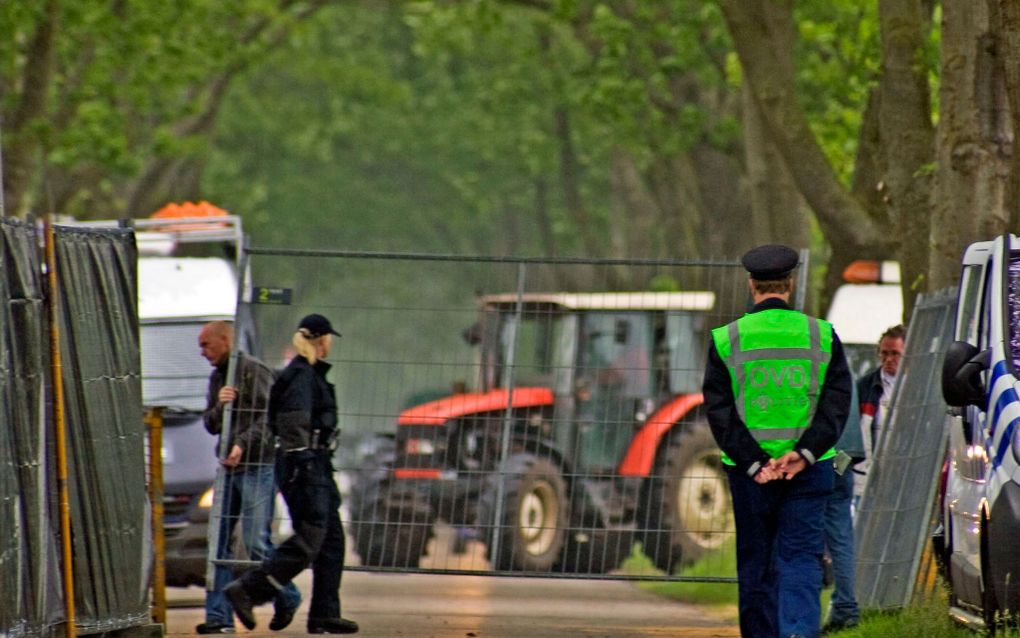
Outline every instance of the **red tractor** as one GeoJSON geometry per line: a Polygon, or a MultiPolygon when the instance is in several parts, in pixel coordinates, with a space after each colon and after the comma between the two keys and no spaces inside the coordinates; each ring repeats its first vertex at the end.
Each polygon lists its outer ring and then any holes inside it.
{"type": "Polygon", "coordinates": [[[493,570],[602,572],[615,568],[636,539],[656,565],[668,572],[722,545],[733,534],[732,512],[719,452],[700,409],[700,390],[709,329],[723,320],[713,315],[715,296],[712,292],[650,293],[536,293],[481,296],[481,318],[464,335],[479,347],[478,392],[460,392],[407,409],[399,415],[395,439],[367,459],[352,482],[350,523],[356,550],[365,566],[417,567],[438,519],[486,543],[493,570]]]}

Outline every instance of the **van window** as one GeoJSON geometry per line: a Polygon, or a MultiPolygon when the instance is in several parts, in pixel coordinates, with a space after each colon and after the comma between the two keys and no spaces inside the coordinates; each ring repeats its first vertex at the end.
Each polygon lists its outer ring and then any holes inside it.
{"type": "Polygon", "coordinates": [[[1004,331],[1008,340],[1010,358],[1013,365],[1012,371],[1015,376],[1020,369],[1020,254],[1011,253],[1008,269],[1009,279],[1006,294],[1007,311],[1009,324],[1004,331]]]}
{"type": "Polygon", "coordinates": [[[198,345],[198,336],[205,322],[142,324],[140,332],[142,371],[142,386],[143,404],[147,406],[162,406],[177,410],[202,412],[205,408],[208,379],[212,369],[208,362],[201,356],[198,345]]]}
{"type": "Polygon", "coordinates": [[[979,300],[982,284],[983,266],[975,265],[966,266],[961,277],[960,294],[958,301],[959,312],[956,329],[956,339],[966,341],[977,346],[979,311],[980,307],[979,300]]]}

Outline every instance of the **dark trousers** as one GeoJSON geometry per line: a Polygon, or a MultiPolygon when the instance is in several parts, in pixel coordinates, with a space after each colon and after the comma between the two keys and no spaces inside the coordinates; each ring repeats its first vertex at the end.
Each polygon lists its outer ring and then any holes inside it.
{"type": "Polygon", "coordinates": [[[262,568],[244,574],[243,581],[253,601],[258,605],[274,597],[278,590],[311,564],[313,572],[312,596],[308,615],[310,619],[340,618],[339,592],[345,549],[345,538],[339,515],[340,495],[334,480],[329,450],[317,450],[278,454],[276,469],[280,490],[288,506],[295,534],[279,545],[271,558],[263,562],[262,568]]]}
{"type": "Polygon", "coordinates": [[[784,638],[794,635],[813,637],[818,635],[820,624],[820,596],[822,585],[823,528],[825,505],[833,489],[833,468],[830,460],[817,462],[790,480],[777,480],[760,486],[744,473],[727,466],[736,524],[740,627],[743,638],[784,638]]]}

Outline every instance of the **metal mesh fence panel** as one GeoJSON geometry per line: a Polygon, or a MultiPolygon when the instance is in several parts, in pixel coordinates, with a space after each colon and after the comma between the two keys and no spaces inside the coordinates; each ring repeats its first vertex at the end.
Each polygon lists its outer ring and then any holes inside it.
{"type": "Polygon", "coordinates": [[[909,326],[905,351],[893,395],[889,424],[878,442],[855,523],[857,556],[857,597],[862,607],[885,609],[905,606],[911,601],[924,545],[929,539],[939,473],[944,459],[947,437],[945,426],[947,408],[940,392],[941,363],[952,336],[955,292],[949,290],[920,297],[909,326]]]}
{"type": "MultiPolygon", "coordinates": [[[[347,532],[348,566],[357,569],[641,578],[735,581],[733,526],[729,494],[716,445],[698,406],[710,329],[735,319],[749,307],[746,274],[735,260],[680,261],[525,259],[254,249],[248,250],[252,286],[237,314],[252,317],[258,347],[267,366],[279,371],[294,354],[291,341],[301,316],[315,312],[327,316],[343,336],[334,340],[330,378],[336,385],[342,431],[334,458],[343,497],[342,518],[347,532]]],[[[218,564],[230,564],[246,549],[235,543],[234,552],[215,556],[218,564]]],[[[273,530],[286,534],[287,522],[278,516],[273,530]]],[[[271,462],[255,457],[253,467],[271,462]]]]}

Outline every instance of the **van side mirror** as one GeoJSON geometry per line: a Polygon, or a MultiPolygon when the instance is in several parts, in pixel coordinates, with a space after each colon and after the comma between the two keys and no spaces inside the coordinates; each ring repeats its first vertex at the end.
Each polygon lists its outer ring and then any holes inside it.
{"type": "Polygon", "coordinates": [[[961,407],[972,405],[983,407],[985,399],[985,393],[979,374],[990,366],[991,350],[979,351],[974,345],[961,341],[956,341],[949,346],[943,362],[942,375],[942,391],[945,402],[950,406],[961,407]]]}

